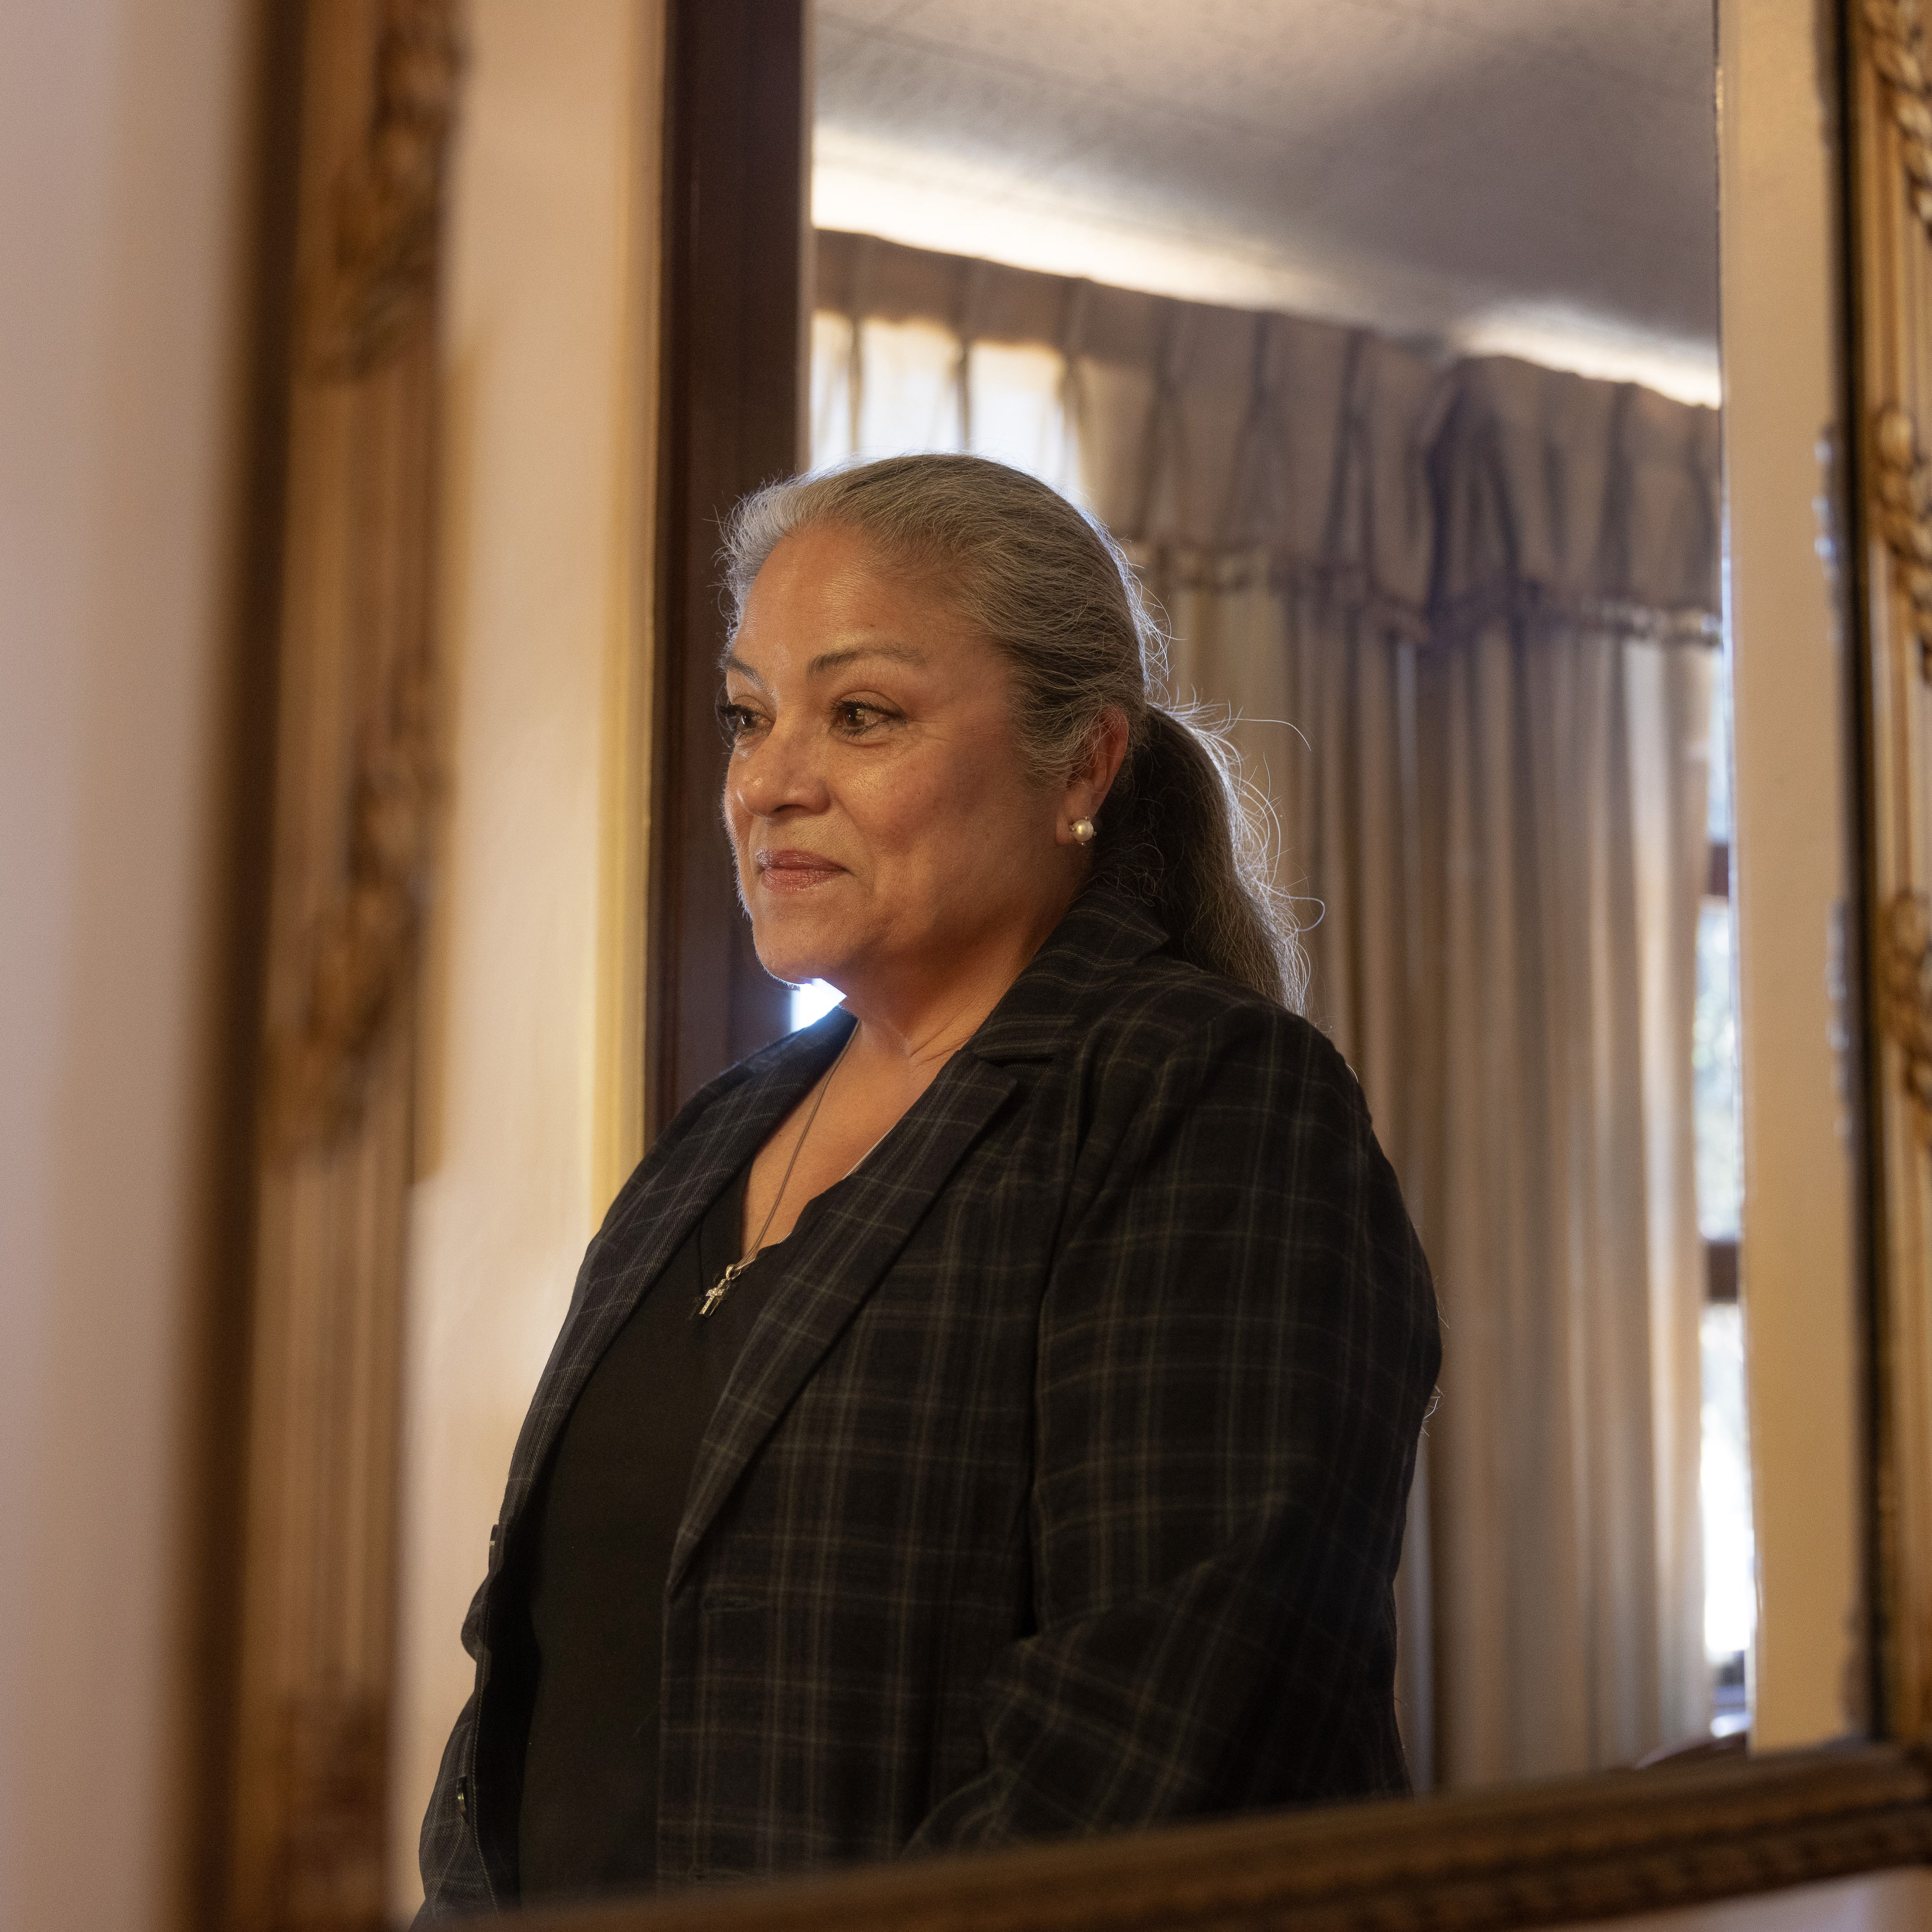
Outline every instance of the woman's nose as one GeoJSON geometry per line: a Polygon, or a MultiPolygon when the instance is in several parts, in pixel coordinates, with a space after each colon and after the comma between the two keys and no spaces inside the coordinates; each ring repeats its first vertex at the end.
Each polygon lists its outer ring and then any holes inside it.
{"type": "Polygon", "coordinates": [[[814,809],[823,805],[824,784],[811,737],[782,718],[734,757],[730,780],[732,791],[743,809],[753,816],[769,818],[788,808],[814,809]]]}

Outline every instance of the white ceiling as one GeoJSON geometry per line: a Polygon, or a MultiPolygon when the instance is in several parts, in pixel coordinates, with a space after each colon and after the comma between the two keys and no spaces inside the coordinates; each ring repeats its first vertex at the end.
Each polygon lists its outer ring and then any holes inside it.
{"type": "Polygon", "coordinates": [[[817,0],[814,214],[820,225],[1197,298],[1359,321],[1463,351],[1508,351],[1599,374],[1635,377],[1694,400],[1716,400],[1716,188],[1712,0],[817,0]]]}

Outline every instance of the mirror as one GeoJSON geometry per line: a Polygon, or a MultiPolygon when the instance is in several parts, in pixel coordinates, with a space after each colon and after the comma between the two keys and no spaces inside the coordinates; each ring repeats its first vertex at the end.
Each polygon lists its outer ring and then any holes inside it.
{"type": "MultiPolygon", "coordinates": [[[[415,1826],[471,1672],[454,1634],[485,1560],[512,1442],[596,1220],[648,1138],[710,1073],[810,1010],[746,964],[705,764],[716,499],[694,482],[806,436],[812,460],[924,446],[996,453],[1076,494],[1127,543],[1172,626],[1174,689],[1223,713],[1280,823],[1276,881],[1301,921],[1309,1011],[1354,1066],[1436,1271],[1448,1342],[1400,1575],[1400,1712],[1416,1785],[1452,1793],[1738,1744],[1762,1749],[1858,1734],[1870,1723],[1856,1208],[1866,1118],[1846,586],[1855,578],[1834,226],[1837,58],[1829,34],[1722,9],[1724,232],[1710,5],[1106,8],[822,3],[816,10],[815,242],[771,245],[790,211],[754,172],[788,151],[784,76],[806,71],[796,16],[749,7],[590,13],[560,36],[508,4],[475,4],[445,214],[439,627],[446,796],[413,1038],[370,1030],[352,1133],[410,1148],[410,1180],[370,1222],[408,1234],[388,1900],[410,1901],[415,1826]],[[764,351],[795,320],[810,341],[800,365],[764,351]],[[706,275],[739,307],[688,299],[706,275]]],[[[362,1184],[336,1139],[270,1225],[289,1244],[362,1184]]],[[[315,1783],[380,1724],[349,1696],[296,1726],[315,1783]]],[[[319,1678],[387,1686],[377,1595],[319,1678]]],[[[428,127],[400,52],[385,99],[401,128],[428,127]]],[[[406,656],[388,742],[413,743],[406,656]]],[[[373,1345],[362,1386],[380,1390],[394,1360],[373,1345]]],[[[315,435],[369,433],[321,412],[315,435]]]]}
{"type": "MultiPolygon", "coordinates": [[[[1441,1398],[1427,1431],[1402,1571],[1400,1711],[1418,1786],[1453,1789],[1619,1767],[1742,1737],[1755,1596],[1743,1390],[1729,705],[1722,638],[1715,74],[1709,6],[1397,11],[1252,4],[1196,17],[1161,8],[821,3],[814,10],[809,460],[964,446],[1012,460],[1077,495],[1130,544],[1172,628],[1174,694],[1223,711],[1280,824],[1277,884],[1298,909],[1310,967],[1306,1006],[1358,1073],[1438,1278],[1448,1344],[1441,1398]]],[[[421,1285],[442,1281],[470,1237],[438,1231],[455,1162],[418,1184],[421,1285]]],[[[440,1633],[436,1750],[461,1678],[445,1588],[440,1633]]],[[[472,114],[490,112],[490,15],[479,14],[472,114]]],[[[466,190],[458,161],[454,299],[464,301],[466,190]]],[[[522,1310],[527,1384],[550,1326],[522,1310]]],[[[500,1480],[512,1400],[476,1490],[500,1480]]],[[[716,836],[694,838],[687,866],[724,865],[716,836]]]]}
{"type": "Polygon", "coordinates": [[[1279,829],[1276,886],[1295,908],[1310,968],[1305,1007],[1358,1072],[1437,1276],[1447,1352],[1406,1544],[1400,1708],[1419,1787],[1601,1770],[1743,1732],[1754,1595],[1736,1280],[1740,1178],[1730,910],[1728,687],[1721,653],[1714,62],[1710,8],[1372,9],[863,4],[822,0],[816,12],[812,460],[962,446],[1017,464],[1076,495],[1130,546],[1171,627],[1173,695],[1226,716],[1279,829]]]}

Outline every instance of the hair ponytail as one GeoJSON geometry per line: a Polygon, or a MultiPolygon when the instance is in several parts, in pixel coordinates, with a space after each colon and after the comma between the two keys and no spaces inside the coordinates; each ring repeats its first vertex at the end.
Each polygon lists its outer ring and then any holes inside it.
{"type": "Polygon", "coordinates": [[[1149,904],[1184,958],[1299,1011],[1305,985],[1302,956],[1285,914],[1274,902],[1265,802],[1251,798],[1233,748],[1222,733],[1156,702],[1146,710],[1146,727],[1108,799],[1096,843],[1098,871],[1149,904]]]}
{"type": "Polygon", "coordinates": [[[1120,710],[1130,727],[1126,758],[1097,820],[1096,872],[1148,904],[1183,958],[1298,1010],[1306,976],[1293,922],[1271,881],[1271,812],[1240,775],[1239,757],[1222,730],[1161,701],[1166,641],[1126,558],[1110,536],[1044,483],[1004,465],[965,454],[898,456],[773,484],[742,500],[728,523],[724,556],[736,623],[759,568],[783,538],[808,526],[837,525],[862,534],[890,556],[938,574],[965,615],[1005,652],[1015,671],[1016,728],[1030,767],[1040,777],[1060,778],[1075,768],[1107,709],[1120,710]]]}

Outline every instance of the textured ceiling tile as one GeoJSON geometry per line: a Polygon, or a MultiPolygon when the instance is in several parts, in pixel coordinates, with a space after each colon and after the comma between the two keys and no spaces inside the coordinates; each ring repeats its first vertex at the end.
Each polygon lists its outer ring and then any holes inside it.
{"type": "Polygon", "coordinates": [[[1714,342],[1716,266],[1711,0],[822,0],[818,11],[820,151],[853,169],[1110,225],[1353,278],[1354,320],[1386,307],[1402,328],[1444,338],[1498,306],[1565,314],[1688,340],[1714,342]]]}

